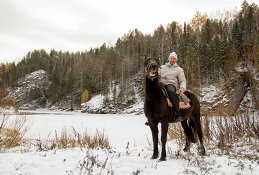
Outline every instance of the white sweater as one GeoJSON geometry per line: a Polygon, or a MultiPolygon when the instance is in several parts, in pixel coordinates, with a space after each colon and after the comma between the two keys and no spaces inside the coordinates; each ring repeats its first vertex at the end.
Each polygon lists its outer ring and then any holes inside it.
{"type": "Polygon", "coordinates": [[[159,70],[160,74],[161,77],[160,82],[165,85],[172,84],[176,87],[177,91],[179,89],[186,90],[186,81],[183,69],[176,63],[173,65],[172,66],[169,62],[164,65],[162,65],[160,71],[159,70]]]}

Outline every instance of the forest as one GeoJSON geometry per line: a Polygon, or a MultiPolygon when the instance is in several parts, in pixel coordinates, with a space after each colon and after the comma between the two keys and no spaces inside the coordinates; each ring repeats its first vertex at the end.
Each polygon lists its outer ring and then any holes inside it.
{"type": "MultiPolygon", "coordinates": [[[[116,104],[126,100],[130,94],[127,90],[127,86],[133,82],[137,76],[140,81],[138,82],[143,92],[143,56],[154,57],[161,57],[161,64],[166,63],[170,52],[174,51],[178,52],[179,64],[184,70],[187,81],[187,88],[198,94],[201,87],[217,83],[221,81],[228,82],[227,86],[231,87],[234,68],[241,65],[258,72],[259,68],[259,8],[255,3],[250,4],[244,1],[239,12],[231,12],[227,11],[213,18],[209,18],[207,14],[202,14],[198,11],[189,23],[180,24],[174,21],[165,26],[160,25],[150,34],[144,34],[137,29],[131,30],[126,34],[117,39],[117,42],[113,46],[109,46],[105,43],[99,47],[80,52],[72,53],[68,51],[59,51],[52,49],[49,53],[43,49],[31,51],[18,63],[2,63],[0,67],[0,87],[4,89],[17,87],[18,80],[27,74],[37,70],[45,70],[52,82],[48,91],[44,91],[45,95],[52,105],[61,100],[73,99],[73,103],[79,105],[83,102],[87,101],[91,97],[97,94],[107,95],[110,88],[120,87],[120,95],[112,101],[116,104]],[[87,94],[83,99],[82,94],[87,94]]],[[[30,97],[33,98],[39,93],[43,93],[36,89],[30,97]]],[[[252,83],[254,81],[251,77],[251,88],[256,88],[256,83],[252,83]]]]}

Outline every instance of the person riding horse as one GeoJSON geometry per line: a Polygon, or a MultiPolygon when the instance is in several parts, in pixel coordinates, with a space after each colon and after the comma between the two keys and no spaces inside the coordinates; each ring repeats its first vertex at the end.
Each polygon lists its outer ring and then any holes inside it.
{"type": "MultiPolygon", "coordinates": [[[[147,124],[150,128],[152,134],[153,146],[153,154],[151,159],[156,159],[159,153],[158,150],[158,124],[161,123],[161,140],[162,148],[160,160],[162,161],[166,160],[166,146],[168,130],[169,123],[175,123],[175,116],[168,100],[168,93],[165,92],[162,84],[160,80],[160,76],[159,72],[162,71],[162,78],[168,78],[170,81],[173,77],[179,81],[183,79],[179,80],[179,75],[184,75],[182,69],[175,65],[177,60],[175,60],[173,66],[170,62],[170,59],[176,59],[177,57],[175,53],[172,53],[171,56],[175,57],[169,59],[169,64],[161,67],[160,69],[160,62],[159,58],[148,58],[144,55],[144,71],[145,75],[144,94],[144,113],[147,119],[147,124]],[[171,74],[167,75],[168,72],[163,72],[168,65],[168,71],[175,71],[175,78],[171,74]],[[176,70],[170,70],[175,66],[176,70]]],[[[190,149],[191,143],[196,143],[195,135],[196,133],[198,137],[200,142],[200,150],[201,155],[205,155],[206,152],[204,147],[200,113],[200,104],[198,99],[196,95],[191,92],[187,90],[185,92],[185,84],[183,87],[183,83],[176,84],[172,81],[166,84],[170,88],[169,84],[175,86],[174,93],[176,88],[180,88],[181,94],[184,90],[184,94],[190,101],[189,108],[185,108],[185,110],[181,110],[181,125],[184,131],[186,137],[186,141],[184,151],[189,151],[190,149]]],[[[174,108],[179,110],[179,103],[175,102],[174,108]]],[[[177,97],[174,101],[178,101],[177,97]]]]}
{"type": "Polygon", "coordinates": [[[178,59],[177,58],[177,54],[174,52],[172,52],[169,56],[168,58],[169,62],[161,66],[160,73],[161,78],[160,81],[165,87],[166,89],[174,109],[175,113],[175,121],[177,122],[182,120],[181,113],[179,107],[179,100],[178,93],[182,98],[184,94],[184,92],[186,89],[186,80],[184,72],[182,68],[176,63],[178,59]]]}

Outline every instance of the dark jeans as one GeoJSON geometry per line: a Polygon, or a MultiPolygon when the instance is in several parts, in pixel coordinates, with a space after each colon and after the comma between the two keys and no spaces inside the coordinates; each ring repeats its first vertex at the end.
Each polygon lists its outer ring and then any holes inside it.
{"type": "Polygon", "coordinates": [[[165,86],[165,87],[169,96],[170,99],[173,106],[173,110],[174,109],[176,113],[180,114],[179,105],[179,99],[177,94],[176,93],[176,87],[174,85],[170,84],[168,85],[165,86]]]}

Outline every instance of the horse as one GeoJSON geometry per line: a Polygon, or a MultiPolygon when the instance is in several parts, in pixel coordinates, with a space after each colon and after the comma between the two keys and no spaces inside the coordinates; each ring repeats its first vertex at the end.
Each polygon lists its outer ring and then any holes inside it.
{"type": "MultiPolygon", "coordinates": [[[[167,139],[168,127],[169,123],[175,123],[174,115],[175,115],[168,105],[168,103],[161,89],[161,86],[159,81],[160,77],[159,73],[160,63],[160,58],[148,58],[144,55],[145,88],[144,109],[144,113],[148,121],[148,124],[150,128],[152,133],[153,147],[153,154],[151,159],[155,159],[158,158],[158,124],[161,123],[161,136],[162,150],[161,154],[160,161],[166,161],[166,143],[167,139]]],[[[195,143],[194,133],[197,134],[200,142],[200,154],[205,156],[205,149],[203,143],[203,137],[200,118],[200,104],[198,98],[191,92],[186,90],[184,93],[190,100],[191,107],[187,109],[181,109],[182,117],[181,125],[182,125],[186,137],[186,141],[184,150],[185,152],[190,150],[191,143],[195,143]]]]}

